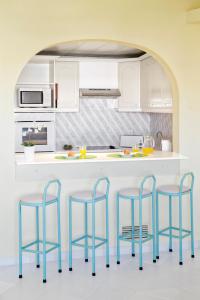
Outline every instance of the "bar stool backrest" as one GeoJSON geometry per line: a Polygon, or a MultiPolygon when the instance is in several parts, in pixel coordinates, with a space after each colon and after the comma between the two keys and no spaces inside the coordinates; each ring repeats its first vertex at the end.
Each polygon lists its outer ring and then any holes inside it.
{"type": "Polygon", "coordinates": [[[183,191],[184,183],[187,179],[188,180],[190,181],[190,185],[188,187],[188,183],[186,186],[190,189],[188,190],[193,191],[194,180],[194,176],[193,172],[188,172],[186,173],[182,176],[182,177],[180,181],[180,193],[184,192],[183,191]]]}
{"type": "Polygon", "coordinates": [[[102,177],[98,179],[95,184],[93,189],[93,193],[92,194],[93,198],[92,200],[94,201],[96,197],[97,191],[98,188],[100,184],[105,183],[105,196],[106,200],[108,197],[110,186],[110,182],[108,178],[109,177],[102,177]]]}
{"type": "Polygon", "coordinates": [[[151,190],[152,194],[155,194],[156,183],[156,179],[154,175],[148,175],[144,177],[140,185],[140,191],[139,196],[141,199],[143,194],[144,188],[144,187],[149,180],[151,183],[151,190]]]}
{"type": "Polygon", "coordinates": [[[47,197],[49,188],[53,186],[54,185],[56,186],[57,190],[55,195],[55,199],[56,197],[58,201],[60,198],[61,186],[61,182],[57,179],[53,180],[50,180],[47,184],[44,189],[43,196],[43,204],[44,206],[47,200],[47,197]]]}

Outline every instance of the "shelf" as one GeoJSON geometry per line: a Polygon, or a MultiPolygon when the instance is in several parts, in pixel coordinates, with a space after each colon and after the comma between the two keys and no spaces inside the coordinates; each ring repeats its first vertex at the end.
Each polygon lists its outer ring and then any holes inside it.
{"type": "Polygon", "coordinates": [[[29,83],[25,82],[20,82],[15,85],[53,85],[56,83],[52,82],[45,82],[47,83],[41,82],[43,83],[39,82],[27,82],[29,83]]]}
{"type": "Polygon", "coordinates": [[[58,113],[75,112],[79,112],[79,110],[75,109],[73,111],[68,109],[60,108],[61,109],[57,108],[15,108],[14,111],[14,113],[33,113],[37,112],[39,113],[43,112],[44,113],[51,112],[58,113]]]}
{"type": "Polygon", "coordinates": [[[163,107],[164,108],[160,107],[158,109],[158,107],[154,108],[143,108],[142,107],[141,112],[150,113],[173,113],[173,108],[170,108],[168,107],[169,108],[163,107]]]}
{"type": "Polygon", "coordinates": [[[14,113],[38,113],[36,112],[41,113],[41,112],[43,113],[56,112],[56,108],[15,108],[14,111],[14,113]]]}

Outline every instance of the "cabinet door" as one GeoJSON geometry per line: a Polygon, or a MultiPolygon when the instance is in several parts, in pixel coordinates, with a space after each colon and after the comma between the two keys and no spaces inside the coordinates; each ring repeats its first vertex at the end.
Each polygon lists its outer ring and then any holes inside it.
{"type": "Polygon", "coordinates": [[[151,57],[141,61],[141,72],[140,76],[141,86],[141,104],[142,110],[156,111],[163,111],[167,110],[172,109],[172,96],[170,84],[169,80],[164,70],[160,64],[151,57]]]}
{"type": "Polygon", "coordinates": [[[96,89],[113,88],[118,88],[118,64],[117,62],[109,61],[82,61],[84,62],[80,62],[79,68],[80,80],[79,85],[80,83],[80,88],[92,88],[96,89]]]}
{"type": "Polygon", "coordinates": [[[151,81],[150,83],[151,77],[151,62],[148,60],[150,59],[145,59],[141,61],[140,66],[140,95],[141,109],[144,111],[149,109],[150,107],[150,93],[151,87],[150,88],[151,81]]]}
{"type": "Polygon", "coordinates": [[[137,60],[137,62],[120,62],[118,68],[119,88],[121,93],[121,97],[119,97],[119,111],[125,111],[123,112],[132,111],[139,111],[140,109],[140,64],[137,60]]]}
{"type": "Polygon", "coordinates": [[[79,109],[79,63],[77,62],[71,62],[57,61],[55,65],[55,81],[58,85],[57,90],[57,106],[58,110],[69,112],[77,112],[79,109]]]}

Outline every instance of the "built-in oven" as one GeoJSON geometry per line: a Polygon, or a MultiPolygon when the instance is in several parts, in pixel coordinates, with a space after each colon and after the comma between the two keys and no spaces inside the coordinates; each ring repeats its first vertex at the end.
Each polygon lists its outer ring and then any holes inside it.
{"type": "Polygon", "coordinates": [[[37,152],[51,151],[55,151],[55,113],[16,113],[15,116],[15,152],[23,152],[24,150],[23,143],[28,141],[33,143],[36,147],[37,152]]]}

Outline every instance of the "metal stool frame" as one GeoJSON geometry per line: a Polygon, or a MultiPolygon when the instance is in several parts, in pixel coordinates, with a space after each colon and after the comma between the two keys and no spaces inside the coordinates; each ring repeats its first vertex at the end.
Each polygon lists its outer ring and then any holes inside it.
{"type": "Polygon", "coordinates": [[[109,268],[109,219],[108,198],[110,185],[110,181],[107,177],[103,177],[98,179],[94,186],[92,194],[92,199],[88,201],[84,201],[84,200],[80,198],[76,198],[72,196],[69,197],[69,271],[72,271],[72,246],[83,247],[85,252],[85,262],[88,262],[88,250],[92,248],[92,276],[96,276],[95,253],[95,249],[105,244],[106,244],[106,267],[109,268]],[[85,234],[73,240],[72,235],[72,203],[80,203],[84,204],[85,229],[85,234]],[[106,238],[99,237],[95,236],[95,209],[96,203],[105,200],[106,202],[106,238]],[[88,235],[88,206],[90,203],[92,206],[92,235],[88,235]],[[104,181],[106,184],[106,192],[100,197],[96,197],[98,185],[104,181]],[[88,241],[89,237],[92,241],[92,246],[88,246],[88,241]],[[79,243],[84,239],[84,244],[79,243]],[[96,243],[96,241],[99,242],[100,243],[96,243]]]}
{"type": "MultiPolygon", "coordinates": [[[[19,278],[22,278],[22,252],[35,253],[36,255],[36,267],[40,269],[40,255],[44,256],[43,257],[43,283],[46,283],[46,254],[58,248],[58,272],[60,273],[62,272],[61,261],[61,237],[60,214],[60,199],[61,185],[60,181],[58,179],[49,181],[45,187],[42,198],[41,202],[33,202],[19,201],[18,208],[19,232],[19,278]],[[36,240],[23,246],[22,239],[22,206],[30,207],[34,207],[36,210],[36,240]],[[46,239],[46,207],[52,204],[57,204],[57,239],[58,239],[57,243],[48,241],[46,239]],[[54,199],[50,201],[46,201],[47,199],[47,194],[49,187],[56,183],[57,187],[57,194],[54,199]],[[40,240],[39,235],[39,208],[43,209],[42,210],[42,216],[43,240],[40,240]],[[31,247],[35,245],[37,247],[34,251],[31,247]],[[40,244],[42,244],[43,248],[40,252],[40,244]],[[47,247],[49,244],[50,248],[48,250],[47,247]]],[[[27,195],[27,201],[29,196],[27,195]]]]}
{"type": "Polygon", "coordinates": [[[155,264],[156,260],[156,250],[155,227],[155,195],[156,179],[154,175],[148,175],[150,176],[145,176],[140,185],[139,191],[139,195],[137,196],[125,196],[120,194],[120,190],[117,194],[117,200],[116,198],[117,207],[117,264],[120,264],[120,241],[126,241],[131,242],[132,248],[132,255],[134,258],[135,254],[135,243],[139,243],[139,270],[143,270],[143,258],[142,249],[143,243],[144,243],[151,240],[153,241],[153,261],[155,264]],[[132,232],[132,239],[128,239],[120,235],[120,223],[119,204],[120,200],[130,200],[131,202],[131,210],[132,232]],[[148,234],[147,238],[142,238],[142,207],[143,199],[148,198],[151,197],[152,201],[152,234],[148,234]],[[134,203],[137,199],[139,202],[139,238],[137,241],[134,237],[134,203]],[[148,180],[152,180],[152,189],[149,194],[147,194],[143,195],[144,187],[144,186],[148,180]]]}
{"type": "Polygon", "coordinates": [[[168,192],[164,192],[157,190],[156,195],[156,237],[157,243],[156,254],[156,258],[159,259],[159,236],[169,237],[169,252],[173,252],[172,245],[172,238],[179,239],[179,264],[183,266],[183,256],[182,245],[183,239],[189,236],[191,237],[191,257],[193,258],[195,257],[194,252],[194,232],[193,209],[193,193],[194,179],[194,175],[191,171],[183,175],[180,181],[180,189],[178,193],[168,192]],[[159,231],[159,195],[168,196],[169,198],[169,226],[159,231]],[[182,200],[183,196],[189,194],[190,196],[190,226],[191,226],[190,230],[184,229],[182,225],[182,200]],[[179,227],[172,226],[172,197],[178,197],[179,205],[179,227]],[[190,178],[191,182],[189,189],[186,191],[183,190],[185,180],[190,178]],[[178,235],[173,234],[173,231],[178,231],[178,235]]]}

